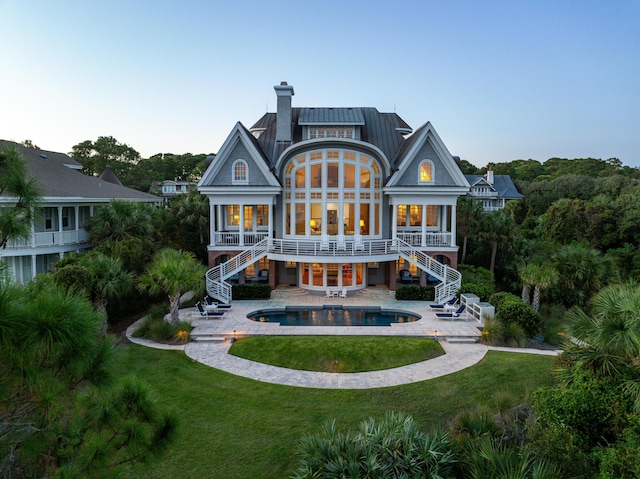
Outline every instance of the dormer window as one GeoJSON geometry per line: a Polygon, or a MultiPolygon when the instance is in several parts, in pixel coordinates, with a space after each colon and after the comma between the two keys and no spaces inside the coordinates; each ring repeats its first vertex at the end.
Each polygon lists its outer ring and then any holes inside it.
{"type": "Polygon", "coordinates": [[[355,139],[355,131],[354,127],[350,126],[309,126],[309,139],[326,138],[342,138],[355,139]]]}
{"type": "Polygon", "coordinates": [[[246,161],[239,159],[234,162],[232,168],[232,184],[248,184],[248,167],[246,161]]]}
{"type": "Polygon", "coordinates": [[[429,160],[425,160],[420,163],[419,174],[419,183],[428,183],[433,182],[434,164],[429,160]]]}

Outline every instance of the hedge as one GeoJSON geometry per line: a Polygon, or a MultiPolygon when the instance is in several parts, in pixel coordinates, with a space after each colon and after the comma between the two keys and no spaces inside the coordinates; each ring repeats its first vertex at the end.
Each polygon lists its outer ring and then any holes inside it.
{"type": "Polygon", "coordinates": [[[270,299],[271,295],[271,287],[267,284],[233,284],[232,296],[234,300],[263,299],[270,299]]]}
{"type": "Polygon", "coordinates": [[[406,285],[397,287],[395,296],[397,300],[412,300],[433,301],[435,297],[435,287],[431,285],[427,285],[426,287],[422,287],[417,285],[406,285]]]}
{"type": "Polygon", "coordinates": [[[521,298],[515,297],[518,299],[506,299],[498,308],[496,305],[496,317],[505,324],[512,322],[519,324],[524,330],[528,337],[531,337],[539,331],[540,325],[540,317],[532,308],[523,302],[521,298]]]}

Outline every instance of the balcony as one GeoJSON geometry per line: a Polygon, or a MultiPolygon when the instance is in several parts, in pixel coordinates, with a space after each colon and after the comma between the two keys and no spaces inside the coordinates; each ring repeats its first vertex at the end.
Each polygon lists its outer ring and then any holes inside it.
{"type": "Polygon", "coordinates": [[[25,240],[9,241],[7,245],[7,249],[19,249],[30,248],[47,247],[59,245],[68,245],[79,244],[87,242],[88,235],[86,230],[82,229],[81,230],[61,231],[37,232],[32,235],[31,238],[25,240]]]}
{"type": "Polygon", "coordinates": [[[215,232],[213,246],[235,248],[253,245],[268,237],[268,232],[264,231],[265,232],[244,232],[242,235],[238,232],[215,232]],[[242,242],[240,241],[242,236],[242,242]]]}
{"type": "Polygon", "coordinates": [[[450,232],[426,232],[423,242],[423,235],[419,232],[406,232],[398,231],[397,237],[407,243],[417,248],[427,248],[448,247],[452,246],[452,238],[450,232]]]}

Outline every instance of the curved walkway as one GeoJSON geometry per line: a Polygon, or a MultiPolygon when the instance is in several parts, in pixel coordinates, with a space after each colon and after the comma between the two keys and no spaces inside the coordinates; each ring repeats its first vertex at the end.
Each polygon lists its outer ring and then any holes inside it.
{"type": "Polygon", "coordinates": [[[433,359],[401,367],[386,370],[356,373],[330,373],[295,370],[254,362],[228,354],[230,341],[206,343],[189,343],[185,345],[164,345],[147,340],[133,337],[131,333],[136,329],[138,322],[127,328],[127,336],[132,342],[146,346],[164,349],[183,350],[190,358],[209,366],[236,375],[268,383],[302,387],[328,389],[365,389],[395,386],[422,381],[453,373],[478,363],[485,355],[488,350],[501,350],[505,351],[536,354],[555,355],[557,351],[489,347],[482,344],[456,344],[441,342],[446,354],[433,359]]]}

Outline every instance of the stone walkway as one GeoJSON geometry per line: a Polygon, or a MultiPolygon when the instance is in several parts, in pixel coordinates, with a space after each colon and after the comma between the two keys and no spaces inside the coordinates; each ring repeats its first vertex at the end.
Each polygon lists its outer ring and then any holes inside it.
{"type": "Polygon", "coordinates": [[[234,301],[232,309],[220,319],[201,319],[193,309],[181,310],[181,317],[192,322],[194,329],[191,336],[215,339],[208,342],[191,342],[184,346],[171,346],[158,344],[130,336],[137,325],[132,325],[127,331],[127,337],[134,343],[166,349],[182,349],[190,358],[207,365],[229,373],[269,383],[311,388],[350,389],[362,389],[394,386],[427,380],[462,370],[479,362],[490,349],[524,353],[554,355],[557,351],[489,347],[479,343],[459,344],[452,342],[461,338],[478,338],[480,333],[473,321],[459,321],[439,320],[425,302],[397,301],[388,290],[381,288],[369,288],[345,299],[314,296],[296,288],[275,290],[270,301],[234,301]],[[250,361],[227,354],[231,344],[230,338],[248,335],[377,335],[434,337],[439,339],[446,354],[430,360],[392,369],[359,373],[329,373],[293,370],[250,361]],[[318,326],[286,327],[271,323],[260,323],[249,320],[247,314],[259,309],[297,305],[319,306],[324,304],[363,305],[378,305],[383,308],[408,310],[421,315],[421,320],[411,323],[395,324],[388,327],[322,327],[318,326]]]}

